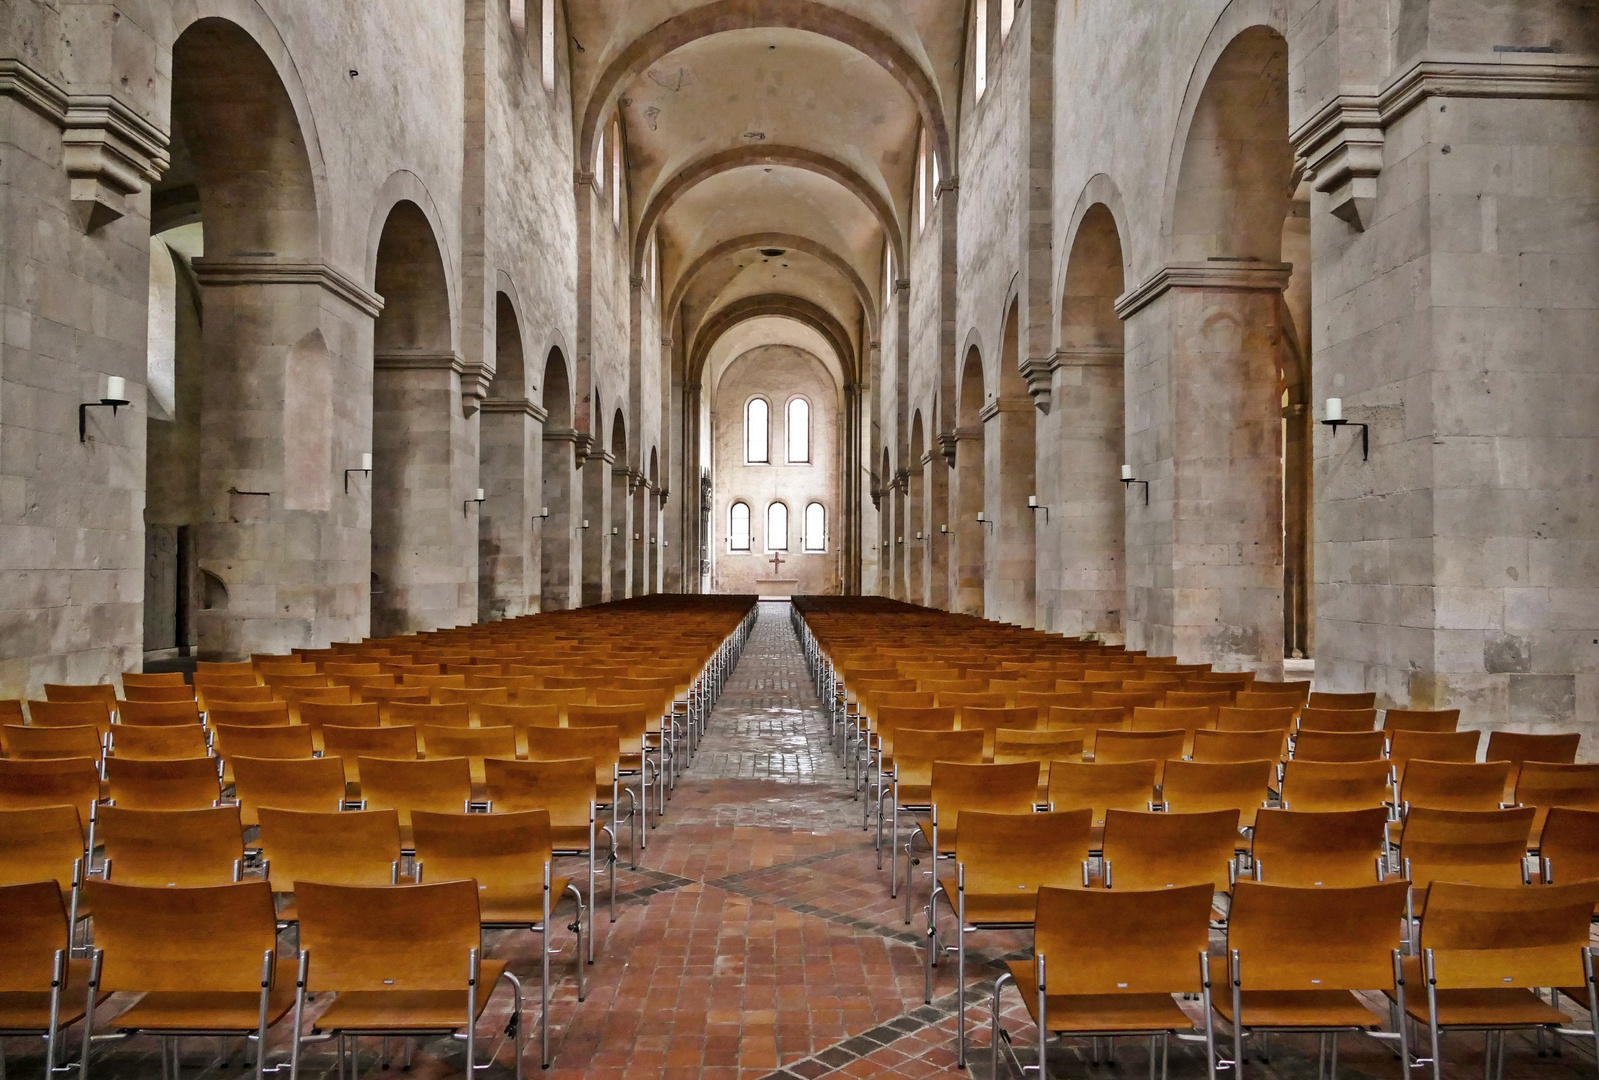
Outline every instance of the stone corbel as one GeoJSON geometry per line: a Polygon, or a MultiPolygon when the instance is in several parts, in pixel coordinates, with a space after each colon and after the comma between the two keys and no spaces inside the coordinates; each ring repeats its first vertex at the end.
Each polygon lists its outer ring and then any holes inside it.
{"type": "Polygon", "coordinates": [[[876,474],[872,473],[870,478],[869,493],[874,509],[880,509],[883,492],[876,474]]]}
{"type": "Polygon", "coordinates": [[[669,489],[663,487],[656,492],[656,496],[659,502],[661,510],[664,510],[668,502],[669,496],[669,489]]]}
{"type": "Polygon", "coordinates": [[[1330,212],[1361,232],[1371,223],[1377,196],[1377,179],[1383,164],[1384,130],[1377,94],[1343,93],[1330,100],[1290,136],[1296,153],[1306,164],[1306,174],[1315,190],[1328,195],[1330,212]]]}
{"type": "Polygon", "coordinates": [[[637,469],[626,469],[627,481],[627,494],[631,497],[636,493],[639,487],[645,485],[645,477],[642,471],[637,469]]]}
{"type": "Polygon", "coordinates": [[[542,424],[547,420],[547,411],[539,404],[531,399],[521,398],[496,398],[490,397],[481,401],[479,408],[484,414],[491,413],[518,414],[527,416],[542,424]]]}
{"type": "Polygon", "coordinates": [[[63,122],[63,163],[70,179],[69,195],[86,232],[93,232],[128,213],[127,200],[147,182],[158,180],[169,165],[168,136],[116,99],[105,95],[74,95],[69,98],[63,122]]]}
{"type": "Polygon", "coordinates": [[[940,432],[937,437],[940,451],[945,460],[948,467],[953,469],[956,465],[959,436],[957,432],[940,432]]]}
{"type": "Polygon", "coordinates": [[[581,469],[592,452],[594,444],[594,436],[590,433],[578,431],[573,433],[572,439],[574,447],[574,459],[576,468],[581,469]]]}
{"type": "Polygon", "coordinates": [[[1035,407],[1042,413],[1048,416],[1051,406],[1053,373],[1058,365],[1058,353],[1043,357],[1030,357],[1023,360],[1020,365],[1020,371],[1027,384],[1028,391],[1035,407]]]}
{"type": "Polygon", "coordinates": [[[481,362],[467,362],[463,360],[459,366],[460,373],[463,414],[469,418],[478,412],[481,404],[488,396],[494,373],[493,368],[481,362]]]}

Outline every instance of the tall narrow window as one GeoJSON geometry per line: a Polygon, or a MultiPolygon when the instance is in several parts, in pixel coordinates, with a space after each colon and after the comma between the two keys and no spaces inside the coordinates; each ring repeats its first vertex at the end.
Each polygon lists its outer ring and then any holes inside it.
{"type": "Polygon", "coordinates": [[[596,190],[603,194],[606,180],[606,139],[607,131],[604,127],[598,132],[594,166],[594,170],[596,190]]]}
{"type": "Polygon", "coordinates": [[[620,226],[621,197],[623,188],[622,171],[622,137],[619,120],[613,125],[612,174],[612,204],[613,226],[620,226]]]}
{"type": "Polygon", "coordinates": [[[925,228],[929,198],[929,188],[927,180],[927,158],[928,142],[925,128],[919,137],[915,181],[917,190],[918,230],[925,228]]]}
{"type": "Polygon", "coordinates": [[[729,549],[733,551],[749,551],[751,546],[751,523],[750,508],[747,503],[740,501],[732,504],[729,513],[729,549]]]}
{"type": "Polygon", "coordinates": [[[812,502],[807,505],[805,512],[803,545],[806,552],[820,552],[826,550],[826,515],[824,506],[818,502],[812,502]]]}
{"type": "Polygon", "coordinates": [[[885,241],[883,261],[885,274],[884,287],[882,297],[883,310],[886,311],[893,291],[893,257],[892,250],[885,241]]]}
{"type": "Polygon", "coordinates": [[[809,463],[811,459],[810,450],[810,421],[808,401],[802,398],[794,398],[788,403],[786,421],[787,461],[791,463],[809,463]]]}
{"type": "Polygon", "coordinates": [[[788,526],[788,507],[780,502],[773,502],[768,506],[766,526],[766,548],[770,551],[789,551],[788,526]]]}
{"type": "Polygon", "coordinates": [[[980,100],[986,88],[988,39],[988,0],[975,0],[973,27],[974,73],[975,99],[980,100]]]}
{"type": "Polygon", "coordinates": [[[766,464],[770,462],[769,419],[769,405],[763,398],[751,398],[746,407],[746,426],[745,437],[746,463],[757,464],[766,464]]]}
{"type": "Polygon", "coordinates": [[[556,30],[556,19],[555,0],[542,0],[541,29],[541,65],[544,88],[549,92],[555,89],[556,74],[555,70],[556,54],[555,50],[556,30]]]}
{"type": "Polygon", "coordinates": [[[1013,24],[1016,8],[1016,0],[1000,0],[1000,35],[1002,41],[1006,40],[1013,24]]]}

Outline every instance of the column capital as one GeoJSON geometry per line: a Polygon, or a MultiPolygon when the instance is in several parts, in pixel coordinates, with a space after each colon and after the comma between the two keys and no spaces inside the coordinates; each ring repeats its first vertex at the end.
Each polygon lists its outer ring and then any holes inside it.
{"type": "Polygon", "coordinates": [[[385,299],[360,284],[353,276],[323,261],[280,258],[275,256],[214,258],[202,257],[192,260],[196,277],[202,286],[213,288],[255,285],[310,285],[319,287],[369,317],[375,318],[384,307],[385,299]]]}
{"type": "Polygon", "coordinates": [[[523,414],[542,424],[547,418],[547,411],[536,402],[526,398],[496,398],[490,397],[483,400],[478,407],[484,413],[507,414],[523,414]]]}
{"type": "Polygon", "coordinates": [[[1004,413],[1021,413],[1033,409],[1032,401],[1013,398],[996,398],[986,403],[979,413],[979,418],[985,424],[1004,413]]]}
{"type": "Polygon", "coordinates": [[[1281,292],[1286,286],[1293,270],[1292,264],[1248,259],[1212,258],[1204,261],[1168,263],[1116,300],[1115,309],[1120,318],[1127,320],[1173,289],[1203,289],[1234,292],[1245,291],[1281,292]]]}
{"type": "Polygon", "coordinates": [[[1289,136],[1296,155],[1306,163],[1306,175],[1316,190],[1330,195],[1330,212],[1361,232],[1371,223],[1377,196],[1376,179],[1383,166],[1384,126],[1378,95],[1374,92],[1342,92],[1328,101],[1289,136]]]}

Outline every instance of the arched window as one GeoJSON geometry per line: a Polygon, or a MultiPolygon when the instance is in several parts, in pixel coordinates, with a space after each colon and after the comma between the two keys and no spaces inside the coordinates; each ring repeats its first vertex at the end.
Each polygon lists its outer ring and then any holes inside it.
{"type": "Polygon", "coordinates": [[[751,398],[746,407],[746,424],[745,439],[746,463],[755,464],[766,464],[770,462],[769,417],[769,405],[763,398],[751,398]]]}
{"type": "Polygon", "coordinates": [[[820,502],[812,502],[807,505],[805,512],[803,546],[806,552],[821,552],[826,550],[826,511],[820,502]]]}
{"type": "Polygon", "coordinates": [[[795,397],[788,403],[786,421],[787,461],[791,463],[809,463],[811,459],[810,450],[810,422],[808,401],[802,398],[795,397]]]}
{"type": "Polygon", "coordinates": [[[988,0],[974,0],[975,4],[973,27],[975,100],[980,101],[986,88],[987,76],[988,30],[988,0]]]}
{"type": "Polygon", "coordinates": [[[620,128],[620,120],[613,123],[612,162],[612,206],[613,226],[619,227],[623,184],[622,174],[623,160],[622,134],[620,128]]]}
{"type": "Polygon", "coordinates": [[[751,546],[751,520],[750,509],[747,503],[739,501],[733,503],[729,512],[729,550],[734,551],[749,551],[751,546]]]}
{"type": "Polygon", "coordinates": [[[555,45],[556,23],[555,0],[542,0],[541,25],[541,64],[544,90],[551,91],[555,90],[556,72],[556,58],[555,45]]]}
{"type": "Polygon", "coordinates": [[[595,182],[597,191],[602,194],[605,190],[606,182],[606,142],[607,132],[606,128],[601,128],[597,135],[594,166],[595,182]]]}
{"type": "Polygon", "coordinates": [[[770,551],[789,551],[788,524],[788,510],[785,504],[778,502],[772,502],[767,509],[766,548],[770,551]]]}
{"type": "Polygon", "coordinates": [[[1016,0],[1000,0],[1000,36],[1002,42],[1006,39],[1013,23],[1016,11],[1016,0]]]}

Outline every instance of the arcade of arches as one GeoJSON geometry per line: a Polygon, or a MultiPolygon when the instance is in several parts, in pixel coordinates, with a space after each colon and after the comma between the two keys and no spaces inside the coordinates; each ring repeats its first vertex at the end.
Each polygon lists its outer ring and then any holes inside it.
{"type": "Polygon", "coordinates": [[[1476,724],[1527,729],[1595,724],[1599,705],[1599,17],[1590,0],[1341,0],[1145,0],[1135,5],[1075,0],[469,0],[304,5],[283,0],[13,0],[0,11],[0,697],[35,696],[44,682],[92,682],[175,653],[223,658],[505,618],[659,592],[873,593],[1268,676],[1308,657],[1320,689],[1375,691],[1384,704],[1463,707],[1476,724]]]}

